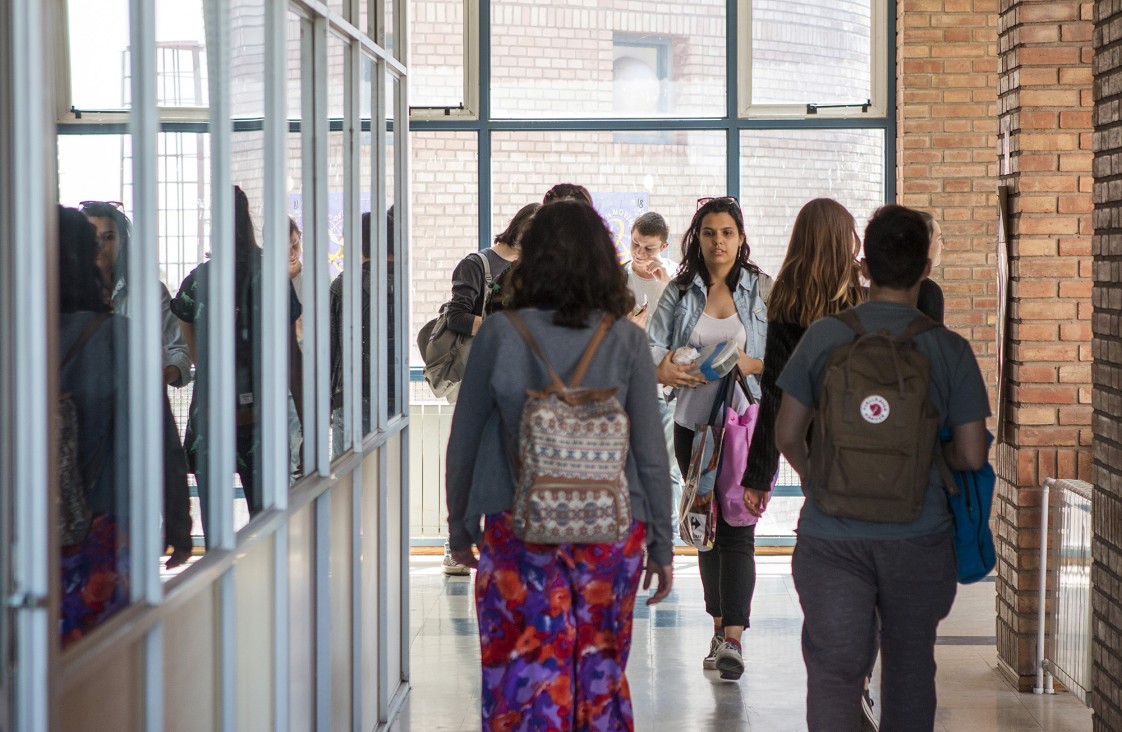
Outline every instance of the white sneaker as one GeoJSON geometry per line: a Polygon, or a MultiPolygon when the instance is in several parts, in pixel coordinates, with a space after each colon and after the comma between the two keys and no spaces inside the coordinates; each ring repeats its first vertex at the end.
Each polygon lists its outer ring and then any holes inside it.
{"type": "Polygon", "coordinates": [[[703,661],[703,670],[716,670],[717,666],[716,659],[716,654],[724,642],[724,637],[715,633],[711,640],[708,654],[703,661]]]}
{"type": "Polygon", "coordinates": [[[739,643],[726,640],[717,651],[715,657],[716,667],[722,679],[736,680],[740,678],[744,670],[744,663],[741,653],[741,647],[739,643]]]}
{"type": "Polygon", "coordinates": [[[457,563],[453,558],[447,546],[442,563],[443,574],[450,576],[465,576],[470,575],[471,569],[470,567],[457,563]]]}

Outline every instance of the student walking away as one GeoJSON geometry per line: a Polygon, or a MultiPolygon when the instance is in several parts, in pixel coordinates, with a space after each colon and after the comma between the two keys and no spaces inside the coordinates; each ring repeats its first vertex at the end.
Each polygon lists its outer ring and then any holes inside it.
{"type": "MultiPolygon", "coordinates": [[[[938,323],[944,323],[944,296],[941,287],[928,276],[921,281],[917,303],[918,309],[938,323]]],[[[933,215],[925,211],[917,211],[926,223],[930,243],[929,258],[933,268],[940,265],[943,247],[943,237],[940,225],[933,215]]]]}
{"type": "MultiPolygon", "coordinates": [[[[113,312],[127,317],[132,313],[126,274],[132,227],[119,202],[83,201],[81,210],[95,226],[99,246],[97,263],[110,288],[113,312]]],[[[190,557],[193,548],[186,460],[178,430],[173,420],[165,431],[165,476],[163,488],[165,547],[172,547],[165,566],[168,570],[181,565],[190,557]]],[[[162,337],[162,381],[169,386],[182,387],[192,381],[191,358],[177,319],[170,310],[171,297],[165,285],[160,282],[162,337]]]]}
{"type": "Polygon", "coordinates": [[[58,442],[59,522],[61,599],[59,629],[64,647],[81,638],[129,603],[131,569],[128,526],[130,499],[127,428],[129,386],[128,365],[127,319],[111,312],[109,284],[96,262],[99,246],[94,225],[77,209],[60,207],[58,272],[59,320],[58,337],[59,413],[58,442]]]}
{"type": "MultiPolygon", "coordinates": [[[[488,249],[471,253],[459,263],[453,273],[452,296],[442,310],[445,328],[462,336],[473,337],[479,330],[484,320],[491,312],[502,309],[504,296],[499,290],[505,287],[510,265],[519,258],[521,251],[521,238],[540,205],[533,202],[524,206],[517,212],[505,230],[496,237],[492,246],[488,249]]],[[[470,568],[453,560],[449,546],[445,544],[443,570],[446,575],[461,576],[470,574],[470,568]]],[[[457,399],[459,387],[450,396],[457,399]]],[[[432,363],[431,359],[426,354],[426,363],[432,363]]]]}
{"type": "MultiPolygon", "coordinates": [[[[674,352],[683,347],[698,349],[732,339],[737,345],[741,373],[758,376],[762,372],[767,328],[765,297],[772,281],[751,261],[740,206],[733,197],[703,198],[682,241],[683,260],[677,274],[662,295],[649,325],[649,341],[659,383],[679,389],[674,416],[674,449],[680,472],[687,475],[696,425],[708,422],[715,400],[722,397],[719,381],[709,382],[692,370],[692,365],[673,362],[674,352]]],[[[738,680],[744,669],[741,638],[748,625],[755,582],[754,542],[756,526],[733,526],[719,512],[714,549],[698,554],[707,613],[713,618],[714,633],[702,668],[720,670],[722,678],[738,680]]],[[[766,496],[746,488],[746,501],[751,505],[766,504],[766,496]]],[[[753,398],[761,395],[755,379],[749,379],[753,398]]]]}
{"type": "MultiPolygon", "coordinates": [[[[263,498],[260,483],[260,378],[261,261],[262,251],[257,244],[247,196],[240,187],[234,185],[234,300],[235,312],[231,314],[235,321],[234,358],[235,370],[236,470],[241,480],[250,516],[255,516],[263,510],[263,498]]],[[[192,395],[184,444],[190,469],[195,473],[204,528],[208,517],[210,477],[206,473],[210,440],[207,430],[209,399],[207,375],[210,351],[199,351],[202,344],[209,346],[208,327],[209,284],[213,262],[208,259],[196,267],[184,280],[171,304],[171,310],[181,322],[181,327],[196,366],[196,385],[192,395]]],[[[289,283],[289,389],[302,424],[302,361],[296,341],[295,323],[301,314],[301,306],[289,283]]],[[[212,544],[208,534],[206,538],[208,547],[212,544]]]]}
{"type": "Polygon", "coordinates": [[[920,283],[930,272],[928,229],[919,213],[893,204],[877,210],[865,231],[863,275],[871,281],[868,302],[810,325],[778,379],[783,396],[775,428],[777,446],[800,476],[807,498],[799,518],[792,570],[804,617],[802,648],[807,670],[807,723],[810,731],[859,728],[864,680],[876,645],[878,615],[882,672],[881,726],[887,730],[932,731],[936,708],[934,647],[938,623],[951,610],[957,577],[950,516],[939,457],[953,470],[976,470],[986,459],[985,419],[989,414],[987,392],[968,341],[935,323],[915,309],[920,283]],[[954,438],[939,446],[938,428],[949,428],[954,438]],[[841,376],[849,373],[851,394],[841,376]]]}
{"type": "MultiPolygon", "coordinates": [[[[293,291],[302,309],[302,286],[303,278],[302,255],[302,233],[295,219],[289,215],[289,249],[288,272],[293,291]]],[[[288,404],[289,456],[289,468],[290,484],[295,482],[302,474],[302,452],[303,440],[302,427],[296,410],[294,400],[290,394],[288,404]]],[[[296,345],[302,351],[302,314],[295,322],[296,345]]]]}
{"type": "Polygon", "coordinates": [[[598,214],[587,204],[569,201],[542,207],[524,236],[522,259],[513,271],[508,309],[485,322],[472,348],[451,429],[446,473],[450,540],[455,560],[479,568],[474,591],[482,651],[482,728],[633,730],[633,714],[625,673],[630,648],[633,609],[646,555],[645,589],[657,577],[657,591],[646,600],[649,606],[666,598],[672,585],[668,459],[658,422],[654,374],[644,332],[625,319],[634,304],[609,234],[598,214]],[[556,485],[581,477],[596,495],[595,535],[573,532],[562,505],[572,496],[556,485]],[[594,426],[597,457],[553,463],[532,447],[549,442],[562,449],[589,439],[585,425],[594,426]],[[531,500],[540,512],[526,510],[531,500]]]}

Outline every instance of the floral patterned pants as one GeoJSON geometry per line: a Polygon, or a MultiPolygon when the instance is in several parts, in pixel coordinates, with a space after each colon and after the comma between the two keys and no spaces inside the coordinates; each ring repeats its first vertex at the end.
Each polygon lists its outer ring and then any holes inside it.
{"type": "Polygon", "coordinates": [[[510,512],[486,516],[475,588],[482,654],[482,727],[486,731],[529,730],[544,732],[567,732],[571,730],[633,730],[633,714],[627,682],[624,673],[630,649],[634,605],[644,558],[645,524],[634,522],[626,540],[613,544],[569,544],[556,546],[524,543],[514,535],[510,512]]]}

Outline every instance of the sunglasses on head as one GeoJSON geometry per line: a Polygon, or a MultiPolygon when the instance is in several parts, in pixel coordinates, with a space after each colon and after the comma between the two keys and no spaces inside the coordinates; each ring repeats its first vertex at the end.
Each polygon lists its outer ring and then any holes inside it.
{"type": "Polygon", "coordinates": [[[118,201],[88,200],[79,202],[79,206],[84,209],[92,205],[108,205],[114,207],[123,212],[124,212],[124,206],[122,202],[118,201]]]}
{"type": "Polygon", "coordinates": [[[700,208],[713,201],[727,202],[735,204],[739,207],[739,202],[737,198],[733,196],[712,196],[708,197],[701,197],[697,199],[697,206],[696,210],[700,210],[700,208]]]}

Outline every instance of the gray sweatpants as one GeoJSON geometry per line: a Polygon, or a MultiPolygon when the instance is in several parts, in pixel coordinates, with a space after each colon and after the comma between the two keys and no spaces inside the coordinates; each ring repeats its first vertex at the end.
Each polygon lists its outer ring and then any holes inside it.
{"type": "Polygon", "coordinates": [[[956,593],[957,574],[951,534],[946,532],[905,540],[831,540],[799,535],[792,562],[793,577],[804,614],[802,649],[807,672],[807,720],[809,732],[832,731],[847,732],[860,728],[860,701],[864,680],[876,649],[877,613],[880,617],[881,690],[881,732],[924,732],[934,728],[936,704],[934,648],[938,623],[949,613],[956,593]]]}

